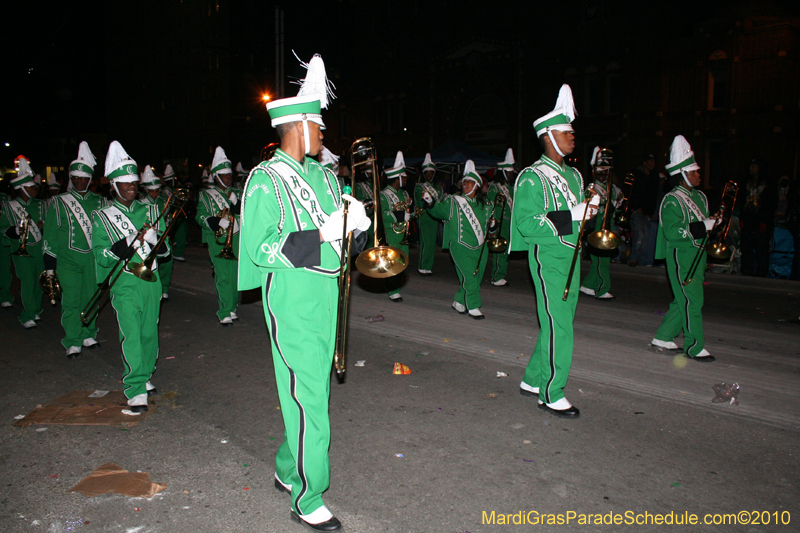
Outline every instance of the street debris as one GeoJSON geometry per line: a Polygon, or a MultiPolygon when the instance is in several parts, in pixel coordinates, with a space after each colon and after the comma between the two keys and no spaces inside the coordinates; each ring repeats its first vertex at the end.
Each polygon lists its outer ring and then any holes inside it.
{"type": "Polygon", "coordinates": [[[371,323],[376,322],[380,322],[385,320],[385,316],[379,314],[377,315],[372,315],[365,317],[366,320],[371,323]]]}
{"type": "Polygon", "coordinates": [[[497,378],[503,378],[508,377],[508,374],[504,372],[498,371],[496,375],[497,378]]]}
{"type": "Polygon", "coordinates": [[[404,456],[404,454],[402,453],[398,453],[394,454],[396,456],[394,457],[403,458],[404,456]]]}
{"type": "Polygon", "coordinates": [[[712,389],[715,393],[715,397],[710,401],[713,403],[728,403],[731,405],[739,405],[738,394],[740,390],[740,387],[738,383],[729,384],[723,383],[719,383],[712,386],[712,389]]]}
{"type": "Polygon", "coordinates": [[[406,365],[399,363],[395,362],[394,365],[392,373],[395,375],[407,375],[411,373],[411,369],[406,365]]]}
{"type": "Polygon", "coordinates": [[[366,362],[366,360],[358,360],[355,364],[354,366],[359,367],[364,367],[366,362]]]}
{"type": "Polygon", "coordinates": [[[130,472],[113,463],[107,463],[102,465],[72,488],[69,492],[78,492],[88,497],[92,497],[111,492],[117,493],[125,496],[151,498],[166,488],[165,484],[151,482],[149,474],[141,472],[130,472]]]}

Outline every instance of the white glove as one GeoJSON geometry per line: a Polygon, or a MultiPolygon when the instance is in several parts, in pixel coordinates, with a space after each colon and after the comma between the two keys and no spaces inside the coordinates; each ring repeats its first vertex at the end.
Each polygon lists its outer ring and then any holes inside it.
{"type": "Polygon", "coordinates": [[[319,230],[323,241],[330,242],[342,239],[344,229],[343,210],[341,209],[334,212],[322,226],[319,230]]]}
{"type": "Polygon", "coordinates": [[[132,248],[137,249],[141,247],[141,241],[137,239],[138,234],[134,233],[133,234],[129,234],[126,238],[126,243],[130,246],[132,242],[134,247],[132,248]]]}
{"type": "Polygon", "coordinates": [[[240,228],[238,221],[234,220],[234,233],[235,233],[239,232],[240,228]]]}
{"type": "Polygon", "coordinates": [[[710,231],[715,227],[718,222],[718,220],[714,218],[707,218],[702,221],[705,225],[706,231],[710,231]]]}
{"type": "Polygon", "coordinates": [[[404,214],[404,220],[405,222],[409,222],[411,219],[411,215],[410,213],[406,211],[404,214]]]}
{"type": "Polygon", "coordinates": [[[47,276],[52,278],[54,275],[55,271],[53,270],[47,270],[46,273],[47,276]]]}
{"type": "Polygon", "coordinates": [[[235,192],[231,192],[230,196],[229,194],[229,199],[232,205],[234,205],[238,203],[238,197],[235,192]]]}
{"type": "Polygon", "coordinates": [[[369,228],[371,223],[370,219],[366,214],[366,212],[362,202],[359,201],[350,195],[344,194],[341,197],[349,202],[348,215],[347,220],[348,232],[356,230],[365,231],[369,228]]]}
{"type": "Polygon", "coordinates": [[[433,200],[432,196],[431,196],[427,191],[423,193],[422,198],[426,203],[431,203],[433,200]]]}
{"type": "Polygon", "coordinates": [[[228,228],[230,224],[230,220],[227,218],[221,218],[219,222],[219,227],[223,229],[227,229],[228,228]]]}
{"type": "Polygon", "coordinates": [[[574,207],[570,209],[573,221],[579,221],[583,220],[585,211],[586,213],[585,218],[588,219],[594,215],[597,211],[597,206],[599,202],[599,197],[594,195],[592,202],[596,199],[598,203],[591,203],[583,202],[578,204],[574,207]],[[588,213],[586,211],[588,207],[588,213]]]}
{"type": "Polygon", "coordinates": [[[144,240],[153,245],[157,244],[158,240],[158,235],[155,229],[151,227],[146,231],[144,236],[144,240]]]}

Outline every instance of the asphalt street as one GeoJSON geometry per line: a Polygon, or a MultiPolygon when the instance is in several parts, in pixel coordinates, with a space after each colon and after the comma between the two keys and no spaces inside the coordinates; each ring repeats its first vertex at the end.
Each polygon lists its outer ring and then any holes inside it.
{"type": "MultiPolygon", "coordinates": [[[[449,308],[458,283],[449,256],[438,252],[433,277],[420,277],[412,265],[404,275],[403,303],[390,303],[377,281],[354,275],[351,303],[347,381],[331,383],[331,487],[323,498],[349,532],[666,531],[800,531],[798,437],[800,433],[800,283],[709,274],[705,294],[704,320],[708,349],[718,360],[707,365],[646,350],[672,297],[664,269],[612,265],[614,303],[580,296],[575,325],[575,353],[566,395],[582,412],[579,420],[562,420],[536,409],[536,399],[519,396],[518,386],[538,332],[534,295],[524,256],[511,260],[508,287],[481,286],[486,320],[475,321],[449,308]],[[580,515],[622,518],[664,514],[732,515],[745,511],[748,525],[578,524],[580,515]],[[739,406],[711,403],[713,384],[739,383],[739,406]],[[545,513],[571,517],[569,525],[530,524],[545,513]],[[390,373],[395,361],[410,366],[412,373],[401,377],[390,373]],[[526,518],[527,525],[513,524],[516,516],[526,518]]],[[[99,337],[102,347],[68,361],[61,345],[60,311],[47,303],[39,328],[25,331],[15,318],[20,308],[0,310],[0,416],[7,422],[0,431],[0,531],[247,532],[305,532],[289,519],[289,498],[273,488],[274,456],[283,432],[260,294],[243,293],[237,326],[222,329],[215,318],[216,301],[206,249],[189,246],[186,263],[176,263],[170,300],[161,307],[159,365],[153,380],[161,394],[152,400],[148,417],[134,427],[52,425],[13,428],[14,418],[73,390],[119,390],[122,369],[117,327],[111,306],[101,311],[99,337]],[[168,488],[148,501],[111,494],[89,498],[68,490],[104,462],[147,473],[168,488]]]]}

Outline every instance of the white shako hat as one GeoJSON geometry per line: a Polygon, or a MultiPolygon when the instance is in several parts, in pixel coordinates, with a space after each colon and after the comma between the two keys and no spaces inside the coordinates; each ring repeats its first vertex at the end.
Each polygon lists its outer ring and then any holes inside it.
{"type": "Polygon", "coordinates": [[[436,167],[432,160],[430,153],[426,153],[424,160],[422,164],[422,172],[431,171],[436,172],[436,167]]]}
{"type": "Polygon", "coordinates": [[[670,162],[666,167],[667,172],[672,176],[681,172],[686,172],[694,170],[699,170],[700,166],[696,163],[694,154],[688,141],[681,135],[677,135],[674,139],[670,149],[670,162]]]}
{"type": "Polygon", "coordinates": [[[339,172],[338,171],[339,163],[339,157],[331,152],[327,147],[323,146],[321,150],[320,157],[320,163],[323,167],[331,170],[335,173],[339,172]]]}
{"type": "Polygon", "coordinates": [[[27,159],[23,157],[18,160],[18,171],[16,177],[11,180],[10,182],[14,189],[18,190],[25,186],[30,186],[35,185],[34,179],[34,174],[27,159]]]}
{"type": "Polygon", "coordinates": [[[297,96],[285,98],[273,101],[267,103],[266,107],[271,119],[271,125],[275,127],[281,124],[299,121],[303,123],[305,150],[305,154],[309,154],[310,144],[310,138],[307,122],[311,121],[319,125],[322,130],[326,129],[321,114],[321,109],[327,109],[329,100],[335,97],[332,91],[333,85],[327,78],[324,63],[320,55],[316,53],[307,64],[297,59],[307,71],[306,77],[299,82],[300,88],[297,96]]]}
{"type": "Polygon", "coordinates": [[[34,182],[37,186],[41,184],[42,180],[41,175],[37,173],[36,175],[35,173],[34,179],[33,177],[34,182]]]}
{"type": "Polygon", "coordinates": [[[469,180],[473,181],[477,183],[479,187],[483,185],[483,179],[477,171],[474,163],[472,160],[468,160],[465,165],[463,173],[462,182],[465,180],[469,180]]]}
{"type": "Polygon", "coordinates": [[[54,172],[51,172],[50,176],[49,176],[47,184],[49,189],[60,189],[60,185],[57,180],[54,172]]]}
{"type": "Polygon", "coordinates": [[[602,148],[596,145],[593,151],[592,156],[590,162],[590,166],[594,168],[609,168],[612,166],[613,156],[613,152],[606,148],[602,148]]]}
{"type": "Polygon", "coordinates": [[[142,176],[142,186],[147,189],[152,190],[161,188],[160,180],[154,173],[150,165],[147,165],[144,170],[142,176]]]}
{"type": "Polygon", "coordinates": [[[501,170],[514,170],[515,161],[512,148],[508,148],[505,157],[504,161],[497,164],[497,168],[501,170]]]}
{"type": "Polygon", "coordinates": [[[395,162],[393,166],[385,170],[387,181],[391,181],[400,177],[401,176],[406,176],[404,159],[402,151],[398,151],[396,157],[395,162]]]}
{"type": "Polygon", "coordinates": [[[125,151],[119,142],[115,140],[111,142],[105,161],[105,174],[118,193],[119,193],[115,183],[123,183],[138,182],[139,178],[137,164],[125,151]]]}
{"type": "Polygon", "coordinates": [[[571,89],[568,84],[563,84],[560,89],[556,104],[555,109],[549,113],[537,119],[533,124],[537,137],[541,137],[543,134],[547,133],[557,153],[564,157],[557,145],[551,133],[554,130],[558,131],[575,132],[571,125],[577,115],[571,89]]]}
{"type": "Polygon", "coordinates": [[[88,145],[85,141],[82,141],[79,146],[77,159],[71,162],[69,166],[69,177],[74,176],[92,179],[96,162],[95,156],[92,153],[88,145]]]}
{"type": "Polygon", "coordinates": [[[246,177],[249,173],[250,172],[244,169],[241,162],[238,162],[235,168],[235,170],[237,177],[246,177]]]}
{"type": "Polygon", "coordinates": [[[210,173],[219,183],[222,188],[226,187],[219,178],[219,173],[232,173],[232,165],[230,161],[227,157],[222,147],[218,146],[216,149],[213,160],[210,173]]]}
{"type": "Polygon", "coordinates": [[[202,183],[207,183],[209,182],[209,178],[208,173],[206,169],[204,169],[202,174],[201,179],[202,183]]]}
{"type": "Polygon", "coordinates": [[[171,164],[167,164],[167,165],[164,171],[164,175],[163,177],[164,181],[173,180],[177,179],[173,168],[171,164]]]}

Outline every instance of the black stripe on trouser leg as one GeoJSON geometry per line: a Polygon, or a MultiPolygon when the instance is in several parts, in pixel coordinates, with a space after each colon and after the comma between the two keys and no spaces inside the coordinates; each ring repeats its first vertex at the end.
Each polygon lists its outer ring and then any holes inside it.
{"type": "Polygon", "coordinates": [[[269,304],[270,287],[272,283],[273,273],[268,273],[265,283],[265,291],[271,327],[270,332],[273,342],[278,349],[280,356],[290,375],[290,393],[297,406],[299,411],[298,424],[298,431],[297,456],[295,457],[296,469],[301,481],[301,489],[297,497],[293,503],[299,514],[302,514],[300,510],[300,501],[308,489],[308,483],[304,468],[304,445],[305,423],[305,413],[301,404],[297,398],[296,393],[296,379],[295,374],[286,360],[280,347],[278,340],[278,322],[269,304]]]}
{"type": "MultiPolygon", "coordinates": [[[[124,348],[125,344],[126,336],[124,332],[120,326],[120,331],[122,338],[120,343],[120,347],[122,352],[122,357],[125,368],[125,372],[122,378],[123,384],[124,384],[125,377],[129,376],[132,372],[132,368],[127,359],[124,348]]],[[[114,305],[114,296],[113,291],[110,295],[110,299],[112,307],[114,310],[117,319],[118,325],[120,324],[119,319],[119,313],[114,305]]],[[[131,387],[126,385],[126,387],[122,390],[127,399],[126,391],[131,387]]]]}
{"type": "MultiPolygon", "coordinates": [[[[466,277],[459,267],[454,255],[453,255],[451,250],[451,257],[457,271],[460,276],[461,280],[460,285],[462,290],[464,294],[464,298],[463,305],[467,308],[467,298],[466,281],[466,277]]],[[[462,302],[457,302],[460,303],[462,302]]]]}
{"type": "Polygon", "coordinates": [[[545,305],[544,308],[547,315],[550,332],[548,342],[548,363],[550,367],[550,377],[544,388],[544,397],[545,403],[551,403],[549,388],[552,383],[556,373],[554,357],[555,332],[554,331],[554,321],[549,309],[549,299],[547,294],[547,290],[542,270],[542,264],[539,257],[539,245],[534,245],[534,254],[537,264],[537,276],[542,287],[542,297],[545,305]]]}
{"type": "Polygon", "coordinates": [[[689,333],[694,339],[693,343],[688,347],[684,347],[684,353],[689,357],[689,350],[697,344],[697,338],[691,333],[690,314],[690,301],[682,281],[683,278],[680,274],[680,266],[678,262],[678,249],[676,248],[673,252],[676,265],[676,271],[678,274],[678,284],[685,300],[684,307],[684,314],[685,318],[684,323],[684,338],[686,337],[686,333],[689,333]]]}

